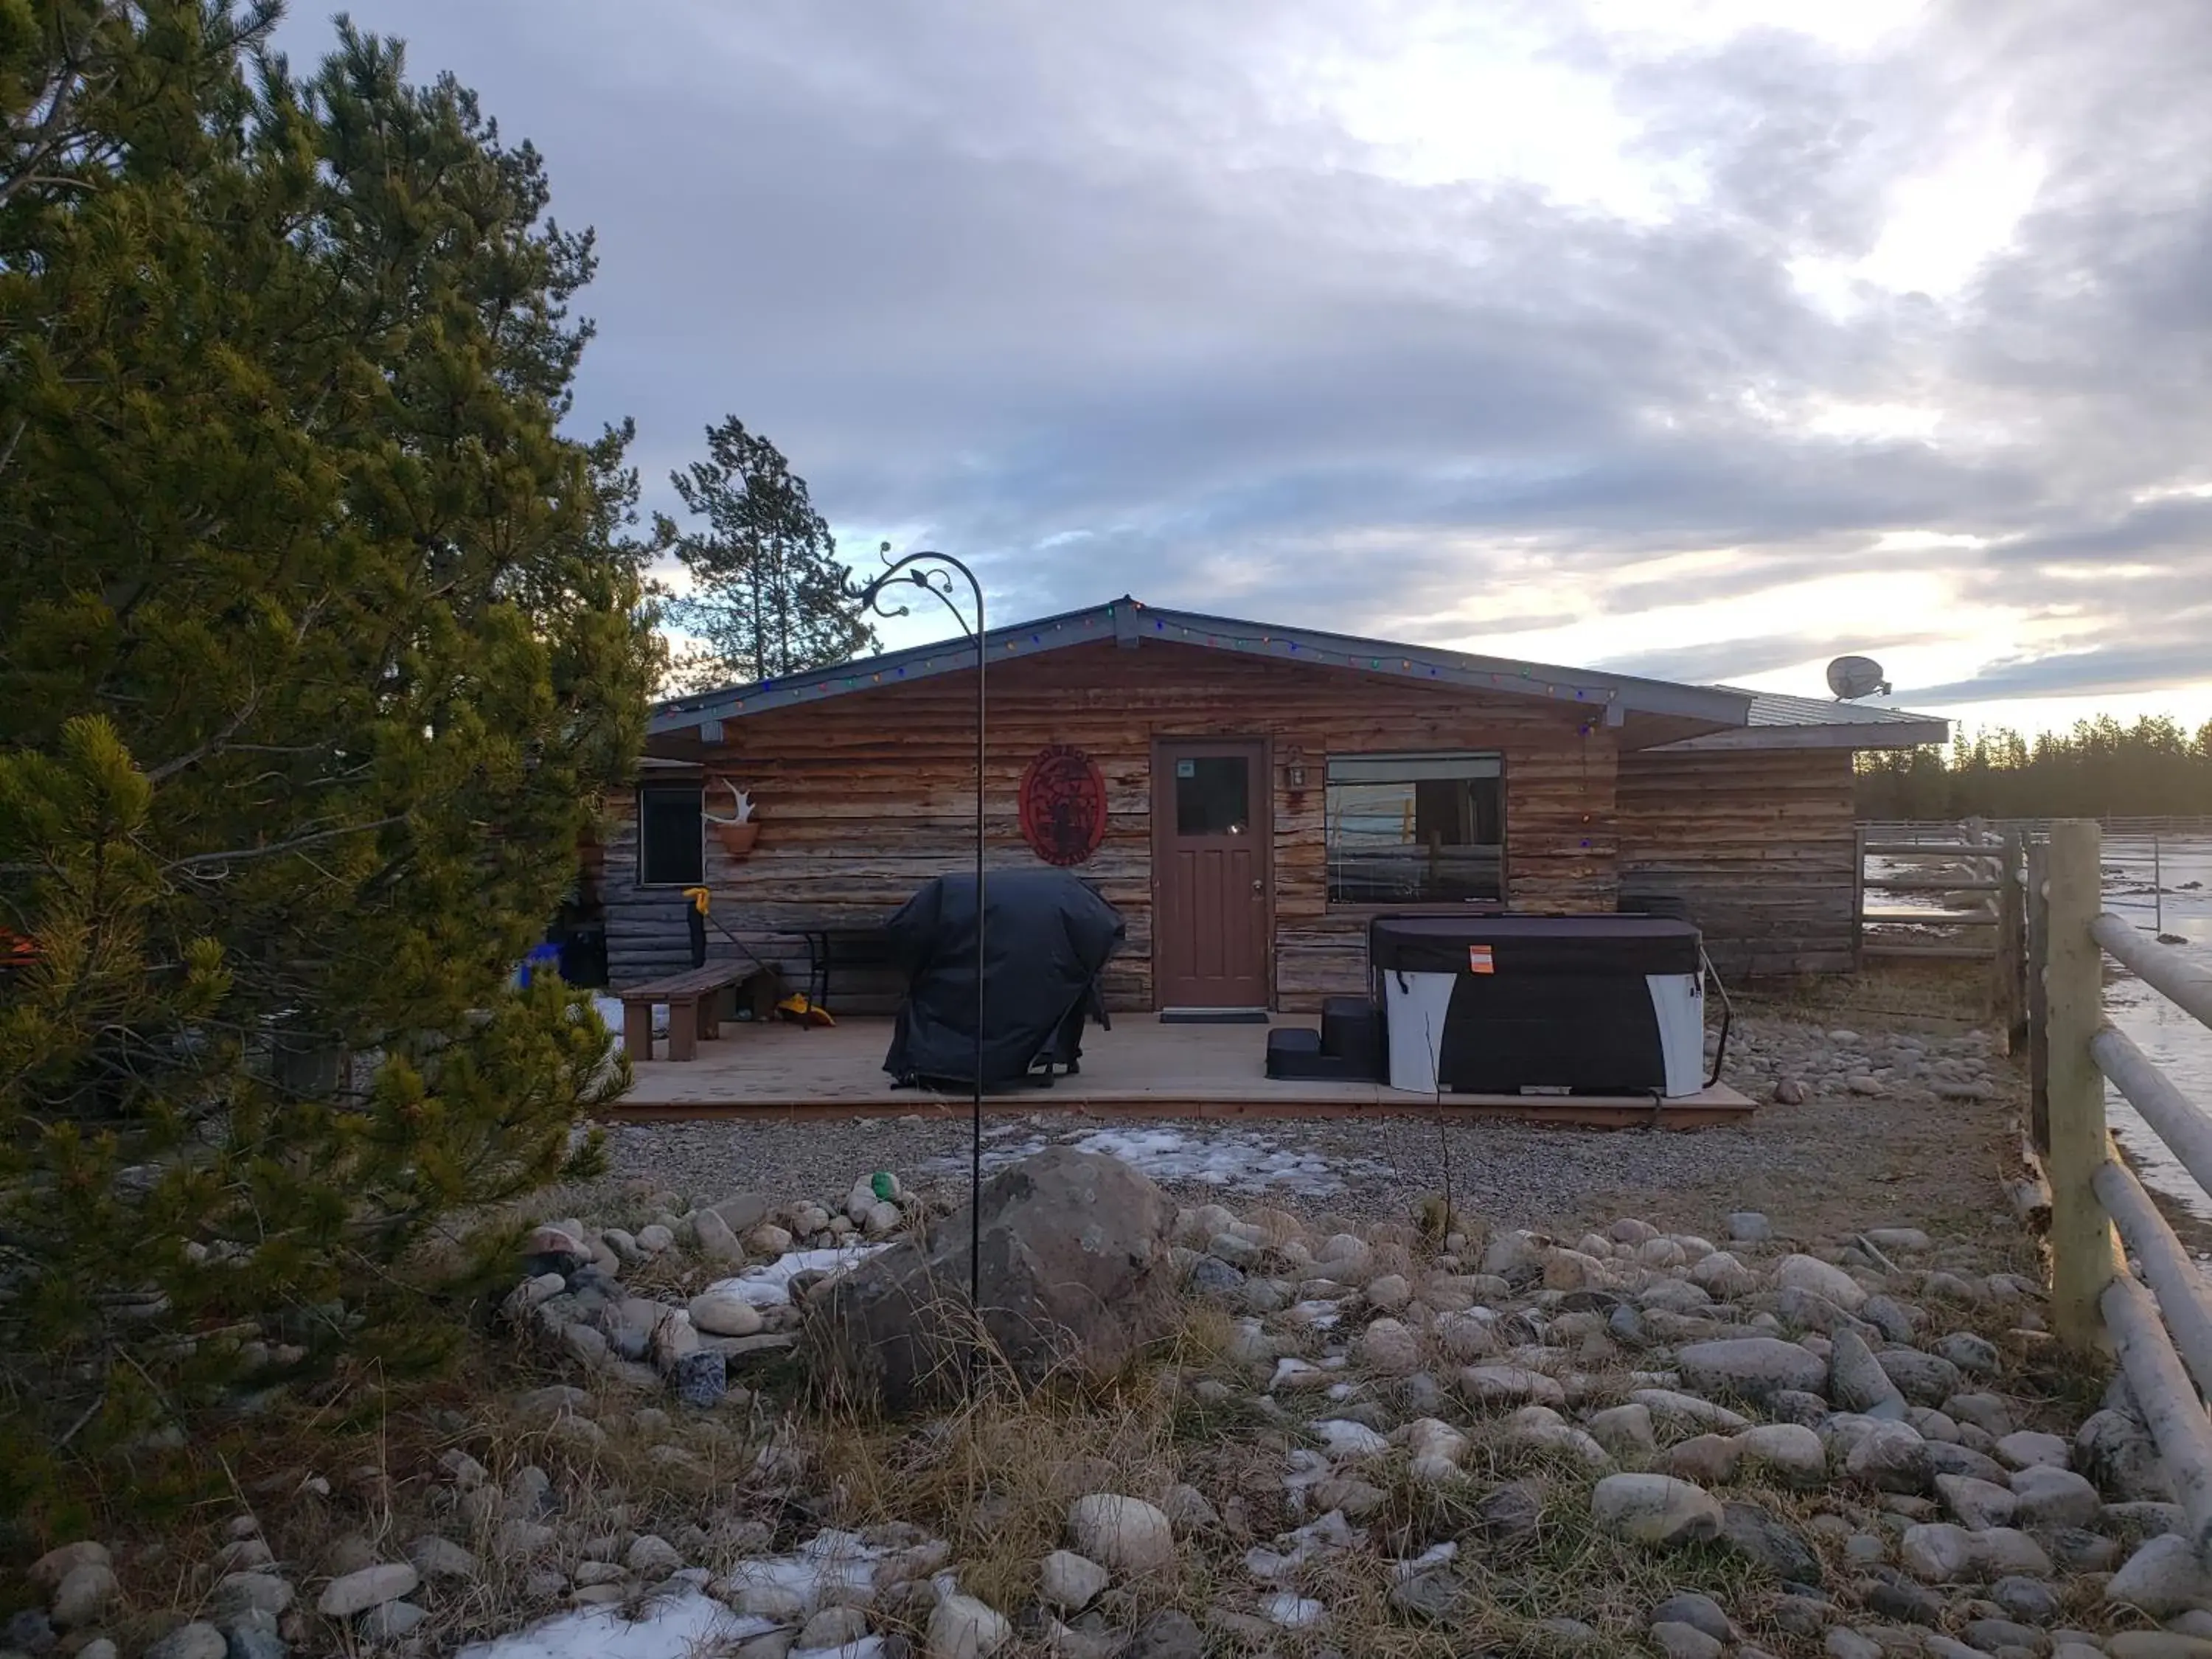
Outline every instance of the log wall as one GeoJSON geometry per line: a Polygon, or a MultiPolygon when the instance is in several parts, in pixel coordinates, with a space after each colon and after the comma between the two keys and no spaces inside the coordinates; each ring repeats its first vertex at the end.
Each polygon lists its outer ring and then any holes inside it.
{"type": "Polygon", "coordinates": [[[1852,968],[1856,878],[1852,751],[1821,749],[1749,750],[1650,750],[1623,756],[1619,770],[1618,802],[1621,884],[1630,896],[1655,893],[1679,900],[1701,928],[1716,967],[1724,975],[1846,971],[1852,968]]]}
{"type": "MultiPolygon", "coordinates": [[[[1270,739],[1274,871],[1273,1000],[1282,1010],[1314,1010],[1323,995],[1364,989],[1365,908],[1328,904],[1324,863],[1324,768],[1328,753],[1431,749],[1496,750],[1504,755],[1507,898],[1516,908],[1604,912],[1616,902],[1615,734],[1587,712],[1556,703],[1154,641],[1132,650],[1100,641],[991,668],[987,783],[988,859],[998,866],[1034,864],[1014,817],[1019,777],[1040,748],[1066,743],[1086,750],[1105,778],[1109,819],[1098,852],[1075,872],[1096,882],[1127,919],[1128,940],[1108,975],[1109,1006],[1152,1008],[1151,752],[1156,737],[1248,736],[1270,739]],[[1285,775],[1292,744],[1307,770],[1308,787],[1292,791],[1285,775]]],[[[706,765],[753,791],[763,830],[750,858],[732,861],[709,836],[706,866],[716,915],[803,981],[804,946],[776,930],[811,921],[862,925],[878,919],[931,876],[966,867],[972,851],[973,678],[949,674],[732,720],[706,765]]],[[[688,965],[680,894],[636,887],[634,805],[612,802],[607,871],[611,971],[618,986],[688,965]]],[[[832,1006],[878,1008],[891,988],[853,977],[832,1006]]],[[[714,954],[738,954],[717,936],[714,954]]]]}

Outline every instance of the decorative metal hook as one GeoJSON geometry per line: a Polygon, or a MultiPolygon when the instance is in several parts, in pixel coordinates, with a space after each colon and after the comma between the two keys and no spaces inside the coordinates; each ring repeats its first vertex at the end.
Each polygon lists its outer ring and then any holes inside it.
{"type": "Polygon", "coordinates": [[[887,617],[909,616],[911,608],[903,605],[890,606],[884,603],[886,593],[894,586],[912,586],[929,593],[945,607],[966,638],[975,639],[982,625],[981,583],[971,570],[957,558],[932,550],[918,550],[893,559],[888,541],[879,546],[879,555],[886,567],[883,573],[854,591],[856,599],[877,615],[887,617]],[[965,579],[975,595],[978,616],[973,627],[955,602],[951,572],[956,571],[965,579]]]}

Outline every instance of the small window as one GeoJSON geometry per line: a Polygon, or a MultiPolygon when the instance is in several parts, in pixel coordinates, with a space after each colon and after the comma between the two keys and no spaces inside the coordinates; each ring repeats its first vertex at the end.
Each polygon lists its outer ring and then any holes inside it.
{"type": "Polygon", "coordinates": [[[1503,760],[1495,753],[1426,752],[1334,757],[1327,762],[1326,848],[1330,901],[1348,903],[1455,902],[1503,900],[1503,760]]]}
{"type": "Polygon", "coordinates": [[[1237,836],[1249,833],[1250,810],[1249,760],[1245,755],[1185,757],[1175,761],[1176,834],[1187,836],[1237,836]]]}
{"type": "Polygon", "coordinates": [[[644,885],[697,884],[703,880],[703,837],[701,787],[695,785],[657,784],[641,787],[638,793],[638,880],[644,885]]]}

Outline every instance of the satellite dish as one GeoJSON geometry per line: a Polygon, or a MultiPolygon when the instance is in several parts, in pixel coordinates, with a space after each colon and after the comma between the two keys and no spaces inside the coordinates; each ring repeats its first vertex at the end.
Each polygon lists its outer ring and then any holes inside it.
{"type": "Polygon", "coordinates": [[[1826,680],[1830,690],[1838,700],[1851,701],[1878,694],[1888,695],[1892,688],[1880,663],[1869,657],[1849,654],[1834,659],[1826,666],[1826,680]]]}

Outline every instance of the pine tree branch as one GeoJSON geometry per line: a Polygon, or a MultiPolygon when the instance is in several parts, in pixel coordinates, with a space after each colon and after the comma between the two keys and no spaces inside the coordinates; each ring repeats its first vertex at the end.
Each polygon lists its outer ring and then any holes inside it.
{"type": "Polygon", "coordinates": [[[222,750],[229,738],[234,735],[257,711],[259,699],[258,690],[249,693],[246,705],[216,734],[197,748],[144,771],[144,775],[149,782],[157,784],[222,750]]]}
{"type": "Polygon", "coordinates": [[[268,845],[195,855],[165,865],[164,872],[191,871],[207,866],[239,862],[283,854],[301,848],[349,835],[369,832],[405,822],[407,814],[393,814],[358,824],[344,825],[296,836],[268,845]]]}

